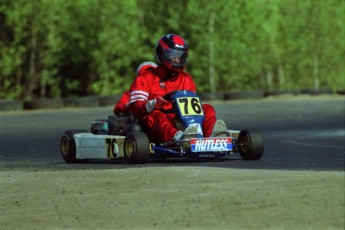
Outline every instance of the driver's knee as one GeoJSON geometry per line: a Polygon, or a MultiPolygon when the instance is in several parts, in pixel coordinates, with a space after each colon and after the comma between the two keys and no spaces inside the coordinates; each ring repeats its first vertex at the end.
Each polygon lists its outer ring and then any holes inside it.
{"type": "Polygon", "coordinates": [[[212,106],[208,104],[203,104],[202,106],[204,113],[205,116],[204,121],[202,125],[202,127],[204,135],[205,136],[207,137],[211,135],[213,127],[216,121],[216,112],[213,106],[212,106]]]}

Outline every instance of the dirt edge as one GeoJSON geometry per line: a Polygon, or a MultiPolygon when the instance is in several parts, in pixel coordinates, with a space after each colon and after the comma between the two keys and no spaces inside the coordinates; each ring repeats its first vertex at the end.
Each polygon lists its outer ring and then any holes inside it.
{"type": "Polygon", "coordinates": [[[129,168],[125,167],[119,169],[61,170],[16,170],[0,171],[0,225],[7,229],[77,229],[344,229],[345,189],[344,171],[338,172],[291,171],[232,169],[205,167],[184,167],[178,166],[129,168]]]}

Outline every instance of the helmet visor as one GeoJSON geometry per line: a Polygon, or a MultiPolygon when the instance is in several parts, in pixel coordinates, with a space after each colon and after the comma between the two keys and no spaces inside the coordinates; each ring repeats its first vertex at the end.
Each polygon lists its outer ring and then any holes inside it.
{"type": "Polygon", "coordinates": [[[163,51],[165,59],[170,63],[177,66],[185,66],[188,60],[188,53],[184,51],[172,50],[173,49],[167,50],[169,49],[164,49],[163,51]]]}

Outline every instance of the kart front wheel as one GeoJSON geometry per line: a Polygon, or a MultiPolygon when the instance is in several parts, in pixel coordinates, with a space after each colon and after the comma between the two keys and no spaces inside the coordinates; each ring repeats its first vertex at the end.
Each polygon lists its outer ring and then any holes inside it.
{"type": "Polygon", "coordinates": [[[130,163],[144,163],[146,162],[150,155],[150,151],[149,140],[146,134],[142,132],[130,132],[126,137],[124,143],[124,151],[125,159],[130,163]]]}
{"type": "Polygon", "coordinates": [[[88,133],[88,131],[86,130],[81,130],[67,130],[61,138],[60,146],[61,154],[66,163],[78,163],[85,162],[85,160],[80,160],[76,159],[76,145],[74,137],[75,134],[82,133],[88,133]]]}
{"type": "Polygon", "coordinates": [[[261,158],[263,154],[264,148],[264,142],[262,134],[257,130],[253,129],[246,129],[241,131],[238,137],[238,146],[239,152],[243,160],[257,160],[261,158]]]}

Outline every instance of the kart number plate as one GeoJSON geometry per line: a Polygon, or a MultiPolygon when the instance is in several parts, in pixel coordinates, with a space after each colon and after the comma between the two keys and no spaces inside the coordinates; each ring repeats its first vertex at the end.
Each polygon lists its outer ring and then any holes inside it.
{"type": "Polygon", "coordinates": [[[197,97],[181,97],[183,98],[178,98],[177,103],[182,116],[187,116],[194,115],[192,116],[198,115],[202,116],[204,115],[199,98],[197,97]]]}

